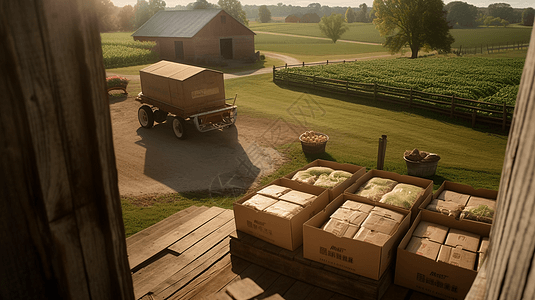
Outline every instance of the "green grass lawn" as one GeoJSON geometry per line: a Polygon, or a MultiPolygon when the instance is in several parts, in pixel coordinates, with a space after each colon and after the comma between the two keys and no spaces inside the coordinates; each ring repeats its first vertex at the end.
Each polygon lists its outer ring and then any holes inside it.
{"type": "MultiPolygon", "coordinates": [[[[225,87],[228,94],[240,93],[239,114],[284,121],[291,124],[306,123],[309,129],[326,133],[330,137],[325,154],[318,156],[304,156],[299,143],[294,143],[283,146],[278,149],[290,160],[277,171],[262,180],[263,185],[290,172],[317,158],[332,160],[342,163],[350,163],[366,167],[368,170],[376,168],[378,140],[385,133],[388,137],[385,164],[385,170],[401,174],[407,174],[405,163],[402,158],[404,151],[415,148],[436,153],[441,156],[436,175],[432,178],[435,191],[444,180],[470,185],[476,188],[498,189],[507,140],[507,135],[482,128],[471,129],[468,124],[430,113],[408,110],[382,103],[376,103],[372,101],[321,94],[309,94],[304,90],[275,85],[271,79],[271,74],[225,80],[225,87]]],[[[122,198],[123,216],[127,236],[147,227],[190,205],[220,206],[231,209],[232,203],[241,196],[235,195],[214,199],[207,195],[190,193],[161,196],[153,199],[122,198]]]]}
{"type": "Polygon", "coordinates": [[[305,62],[319,61],[327,59],[335,59],[343,57],[347,58],[352,57],[377,55],[386,54],[385,47],[378,45],[369,45],[338,42],[335,44],[328,40],[315,39],[272,35],[268,34],[257,34],[255,37],[255,49],[262,51],[275,52],[291,56],[305,62]]]}
{"type": "MultiPolygon", "coordinates": [[[[451,29],[450,32],[456,40],[452,46],[456,48],[460,46],[467,47],[477,47],[482,45],[493,44],[499,45],[509,43],[528,42],[530,38],[532,27],[516,26],[509,26],[507,27],[483,27],[463,29],[451,29]]],[[[249,27],[254,31],[261,31],[299,35],[317,37],[325,37],[319,29],[318,24],[312,23],[254,23],[249,27]]],[[[365,42],[384,43],[384,38],[380,36],[378,31],[372,23],[352,23],[348,24],[349,30],[340,39],[365,42]]]]}

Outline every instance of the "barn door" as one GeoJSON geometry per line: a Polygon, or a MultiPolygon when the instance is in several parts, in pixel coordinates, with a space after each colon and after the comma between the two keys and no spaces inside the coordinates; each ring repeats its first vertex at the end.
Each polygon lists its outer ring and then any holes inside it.
{"type": "Polygon", "coordinates": [[[233,53],[232,42],[232,38],[228,38],[230,39],[220,39],[220,48],[221,56],[225,59],[233,59],[233,53]]]}
{"type": "Polygon", "coordinates": [[[175,46],[175,54],[176,60],[184,60],[184,54],[183,41],[176,41],[174,42],[175,46]]]}

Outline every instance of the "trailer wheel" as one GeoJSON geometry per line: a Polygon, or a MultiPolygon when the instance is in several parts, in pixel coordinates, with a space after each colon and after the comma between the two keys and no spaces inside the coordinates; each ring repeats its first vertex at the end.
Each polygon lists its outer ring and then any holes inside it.
{"type": "Polygon", "coordinates": [[[145,105],[144,105],[139,108],[138,113],[138,119],[141,126],[145,128],[152,128],[154,124],[154,118],[152,110],[149,106],[145,105]]]}
{"type": "Polygon", "coordinates": [[[154,120],[159,123],[165,122],[167,119],[168,114],[167,112],[160,109],[158,109],[153,112],[154,116],[154,120]]]}
{"type": "Polygon", "coordinates": [[[175,135],[178,139],[182,139],[182,140],[186,138],[185,123],[184,119],[183,119],[179,117],[175,117],[173,120],[172,127],[175,135]]]}

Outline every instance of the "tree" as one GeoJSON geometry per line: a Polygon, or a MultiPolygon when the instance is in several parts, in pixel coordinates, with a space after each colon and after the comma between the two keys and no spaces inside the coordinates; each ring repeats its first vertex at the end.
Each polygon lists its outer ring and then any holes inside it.
{"type": "Polygon", "coordinates": [[[478,14],[478,10],[476,6],[469,4],[465,2],[457,1],[453,1],[455,2],[451,2],[445,6],[446,11],[448,11],[447,20],[451,27],[457,24],[462,27],[476,27],[477,24],[476,21],[478,14]]]}
{"type": "Polygon", "coordinates": [[[187,8],[190,9],[208,9],[218,7],[214,4],[208,3],[207,0],[197,0],[193,3],[191,3],[187,5],[187,8]]]}
{"type": "Polygon", "coordinates": [[[344,21],[344,19],[341,14],[336,14],[334,13],[329,16],[322,16],[320,24],[319,22],[319,27],[322,33],[329,38],[335,43],[341,36],[344,33],[348,30],[348,28],[344,21]]]}
{"type": "Polygon", "coordinates": [[[488,6],[488,14],[489,16],[498,17],[502,19],[504,19],[510,22],[514,22],[514,11],[510,4],[504,3],[495,3],[488,6]]]}
{"type": "Polygon", "coordinates": [[[317,13],[308,13],[304,15],[303,16],[301,19],[301,23],[318,23],[322,20],[321,19],[317,13]]]}
{"type": "Polygon", "coordinates": [[[138,0],[135,6],[134,7],[135,14],[134,25],[135,29],[139,28],[140,27],[153,16],[151,15],[150,14],[150,9],[148,3],[144,0],[138,0]]]}
{"type": "Polygon", "coordinates": [[[151,17],[159,11],[161,10],[165,10],[166,4],[166,2],[162,0],[149,0],[148,7],[149,5],[149,11],[150,17],[151,17]]]}
{"type": "Polygon", "coordinates": [[[134,29],[134,25],[135,15],[134,9],[131,5],[127,5],[122,8],[121,9],[118,16],[118,25],[121,31],[130,31],[134,29]]]}
{"type": "Polygon", "coordinates": [[[97,0],[96,11],[97,11],[99,31],[101,32],[105,32],[114,30],[116,24],[114,24],[113,12],[115,7],[113,3],[109,0],[97,0]]]}
{"type": "Polygon", "coordinates": [[[367,22],[368,20],[368,8],[366,4],[367,3],[363,3],[359,5],[360,10],[359,11],[356,15],[356,21],[359,22],[367,22]]]}
{"type": "Polygon", "coordinates": [[[529,8],[524,9],[522,13],[522,24],[525,26],[533,26],[535,17],[535,11],[533,8],[529,7],[529,8]]]}
{"type": "Polygon", "coordinates": [[[245,11],[242,8],[240,1],[236,0],[219,0],[218,5],[226,12],[238,21],[244,25],[248,26],[248,22],[245,11]]]}
{"type": "Polygon", "coordinates": [[[268,9],[266,5],[261,5],[263,6],[260,6],[258,15],[261,23],[268,23],[270,20],[271,22],[271,13],[269,9],[268,9]]]}
{"type": "Polygon", "coordinates": [[[356,18],[356,14],[355,13],[351,7],[348,7],[345,14],[345,20],[347,23],[351,23],[355,22],[356,18]]]}
{"type": "Polygon", "coordinates": [[[451,51],[451,44],[455,41],[449,32],[449,27],[446,18],[442,0],[374,0],[373,8],[375,9],[376,18],[374,23],[382,36],[386,36],[386,41],[384,45],[392,53],[400,52],[407,44],[411,50],[411,58],[418,58],[418,52],[422,47],[431,50],[439,50],[447,53],[451,51]]]}

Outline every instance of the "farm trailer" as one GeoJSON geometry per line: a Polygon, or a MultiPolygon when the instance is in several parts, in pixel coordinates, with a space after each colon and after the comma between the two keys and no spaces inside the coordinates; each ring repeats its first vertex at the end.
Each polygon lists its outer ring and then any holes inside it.
{"type": "Polygon", "coordinates": [[[196,129],[201,132],[230,127],[235,123],[237,116],[236,96],[232,104],[226,103],[225,94],[223,73],[218,71],[167,61],[161,61],[140,70],[141,87],[142,91],[136,98],[142,105],[138,111],[138,119],[142,127],[151,128],[155,122],[161,123],[166,121],[169,114],[173,116],[172,126],[175,136],[180,139],[186,139],[186,122],[193,123],[196,129]]]}

